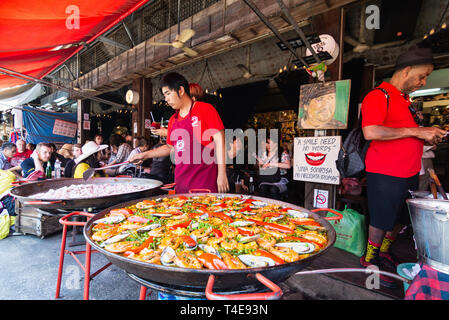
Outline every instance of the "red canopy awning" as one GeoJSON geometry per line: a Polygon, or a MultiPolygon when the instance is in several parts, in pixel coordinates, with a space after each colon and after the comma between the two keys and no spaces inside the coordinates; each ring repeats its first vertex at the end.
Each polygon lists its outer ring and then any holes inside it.
{"type": "MultiPolygon", "coordinates": [[[[150,0],[16,0],[0,1],[0,66],[17,72],[38,78],[42,78],[48,74],[83,48],[82,43],[90,43],[103,33],[150,0]]],[[[26,81],[0,74],[0,89],[11,87],[26,83],[26,81]]]]}

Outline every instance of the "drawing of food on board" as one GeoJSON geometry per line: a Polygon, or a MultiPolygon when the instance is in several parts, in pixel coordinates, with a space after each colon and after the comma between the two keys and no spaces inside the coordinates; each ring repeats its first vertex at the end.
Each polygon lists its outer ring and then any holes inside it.
{"type": "Polygon", "coordinates": [[[300,96],[298,118],[298,127],[302,129],[347,129],[347,117],[349,106],[350,80],[343,80],[331,82],[307,84],[300,87],[300,96]]]}

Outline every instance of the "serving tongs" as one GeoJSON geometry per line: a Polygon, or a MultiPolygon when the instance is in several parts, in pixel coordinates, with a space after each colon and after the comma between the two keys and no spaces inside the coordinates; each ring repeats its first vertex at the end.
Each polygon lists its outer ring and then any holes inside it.
{"type": "Polygon", "coordinates": [[[95,171],[103,170],[111,168],[118,167],[128,164],[135,163],[139,162],[137,161],[132,161],[134,162],[129,161],[125,161],[117,164],[112,165],[108,165],[98,168],[90,168],[83,172],[83,179],[86,181],[90,179],[95,173],[95,171]]]}

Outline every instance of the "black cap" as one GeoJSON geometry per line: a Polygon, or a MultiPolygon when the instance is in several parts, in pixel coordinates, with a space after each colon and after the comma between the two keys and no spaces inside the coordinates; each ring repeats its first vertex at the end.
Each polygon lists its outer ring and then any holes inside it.
{"type": "Polygon", "coordinates": [[[398,70],[408,66],[422,65],[429,64],[433,64],[433,59],[432,50],[429,48],[417,48],[408,51],[398,56],[396,63],[395,70],[398,70]]]}

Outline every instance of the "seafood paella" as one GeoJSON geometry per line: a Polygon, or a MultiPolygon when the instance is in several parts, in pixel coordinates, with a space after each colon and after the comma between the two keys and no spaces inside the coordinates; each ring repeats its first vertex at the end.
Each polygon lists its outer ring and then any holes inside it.
{"type": "Polygon", "coordinates": [[[308,213],[275,204],[240,196],[193,195],[188,197],[180,195],[174,197],[145,200],[124,208],[110,210],[103,218],[94,221],[91,232],[91,239],[99,246],[112,253],[147,263],[185,268],[206,269],[240,269],[272,266],[297,261],[319,252],[326,247],[328,241],[327,230],[308,213]]]}

